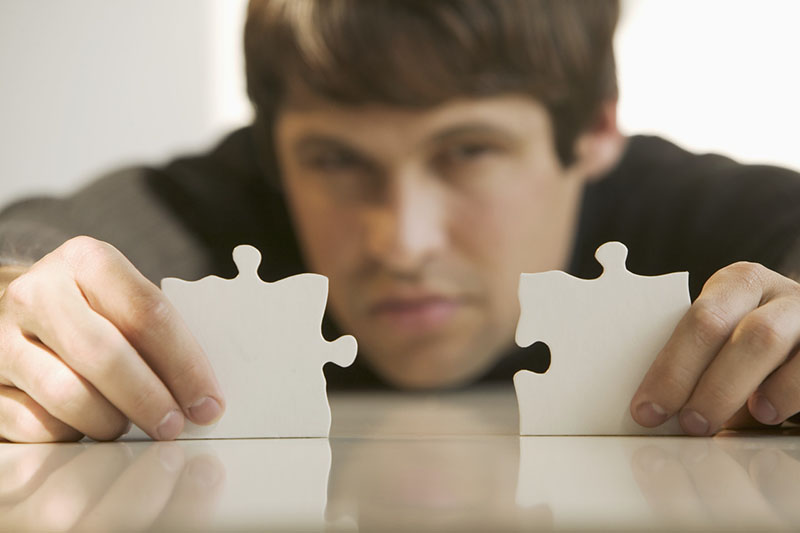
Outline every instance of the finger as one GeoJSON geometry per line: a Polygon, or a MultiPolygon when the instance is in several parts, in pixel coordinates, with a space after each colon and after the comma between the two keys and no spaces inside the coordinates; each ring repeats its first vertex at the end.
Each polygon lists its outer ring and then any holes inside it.
{"type": "Polygon", "coordinates": [[[800,315],[800,299],[782,297],[771,301],[748,314],[737,326],[729,339],[701,377],[693,393],[680,414],[681,427],[688,433],[698,435],[713,434],[742,406],[769,374],[783,362],[800,339],[800,331],[796,317],[800,315]]]}
{"type": "Polygon", "coordinates": [[[83,518],[75,529],[81,531],[112,531],[124,524],[125,531],[140,531],[149,530],[170,499],[179,476],[184,466],[184,456],[182,447],[178,443],[170,442],[149,443],[142,454],[125,469],[97,503],[83,518]]]}
{"type": "Polygon", "coordinates": [[[220,417],[224,408],[224,397],[208,360],[201,348],[177,312],[159,289],[134,268],[122,254],[110,245],[84,237],[66,251],[77,283],[92,308],[108,319],[118,328],[166,385],[188,418],[197,424],[210,424],[220,417]]]}
{"type": "MultiPolygon", "coordinates": [[[[89,382],[61,360],[56,354],[39,342],[26,339],[20,335],[20,342],[16,343],[16,355],[7,371],[14,384],[48,412],[51,418],[66,426],[74,433],[78,432],[97,440],[114,440],[125,432],[128,425],[128,419],[114,406],[89,382]]],[[[73,436],[67,432],[66,437],[73,436]]],[[[40,440],[51,440],[46,438],[40,440]]]]}
{"type": "Polygon", "coordinates": [[[762,383],[758,389],[748,400],[748,407],[754,418],[764,424],[779,424],[800,411],[800,347],[788,360],[762,383]]]}
{"type": "Polygon", "coordinates": [[[689,399],[702,374],[717,354],[742,318],[778,289],[774,274],[759,265],[748,263],[736,263],[717,272],[706,283],[700,295],[678,324],[674,332],[649,369],[631,402],[631,414],[636,422],[645,427],[653,427],[661,424],[677,412],[689,399]]]}
{"type": "Polygon", "coordinates": [[[26,393],[14,387],[0,385],[0,435],[7,440],[14,442],[59,442],[79,440],[82,436],[80,432],[54,417],[26,393]]]}
{"type": "MultiPolygon", "coordinates": [[[[22,306],[20,325],[27,336],[37,338],[79,375],[90,383],[112,404],[153,438],[163,440],[175,438],[183,429],[183,417],[177,404],[165,386],[113,324],[90,308],[77,286],[62,273],[38,279],[32,298],[35,304],[22,306]],[[59,296],[46,298],[47,294],[59,296]]],[[[74,417],[80,413],[67,403],[63,408],[74,417]]],[[[28,391],[34,398],[43,393],[40,387],[28,391]]],[[[7,297],[12,295],[13,285],[8,288],[7,297]]],[[[63,374],[53,379],[67,381],[63,374]]],[[[119,424],[115,429],[124,431],[124,425],[119,424]]],[[[50,377],[44,375],[40,380],[45,381],[50,377]]],[[[59,394],[58,390],[49,394],[59,394]]]]}

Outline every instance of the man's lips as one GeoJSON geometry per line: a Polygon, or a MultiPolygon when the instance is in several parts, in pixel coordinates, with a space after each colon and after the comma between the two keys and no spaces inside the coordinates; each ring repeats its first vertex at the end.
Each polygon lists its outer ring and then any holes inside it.
{"type": "Polygon", "coordinates": [[[464,303],[463,299],[434,295],[409,297],[387,298],[379,301],[370,308],[371,314],[379,320],[386,323],[391,327],[409,333],[419,333],[432,330],[445,325],[455,314],[464,303]]]}

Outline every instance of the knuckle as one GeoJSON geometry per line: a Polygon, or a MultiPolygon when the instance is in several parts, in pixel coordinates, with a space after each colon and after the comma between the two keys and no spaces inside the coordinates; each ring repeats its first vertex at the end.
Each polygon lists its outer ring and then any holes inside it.
{"type": "MultiPolygon", "coordinates": [[[[789,280],[789,287],[788,289],[793,298],[800,299],[800,282],[790,279],[789,280]]],[[[798,274],[798,279],[800,279],[800,274],[798,274]]]]}
{"type": "Polygon", "coordinates": [[[725,268],[731,274],[735,276],[748,287],[755,288],[762,286],[766,270],[764,266],[758,263],[744,261],[740,261],[725,268]]]}
{"type": "Polygon", "coordinates": [[[130,399],[130,405],[133,413],[144,413],[148,412],[153,404],[157,402],[158,395],[149,387],[138,387],[130,399]]]}
{"type": "Polygon", "coordinates": [[[36,285],[29,275],[23,275],[13,280],[6,288],[2,298],[7,303],[20,308],[30,308],[34,307],[36,289],[36,285]]]}
{"type": "Polygon", "coordinates": [[[59,251],[65,256],[70,257],[75,257],[99,248],[101,241],[85,235],[81,235],[72,238],[66,241],[59,247],[59,251]]]}
{"type": "Polygon", "coordinates": [[[204,382],[204,368],[196,358],[186,358],[179,362],[172,371],[169,377],[169,386],[174,389],[186,391],[193,388],[198,389],[204,382]]]}
{"type": "Polygon", "coordinates": [[[67,413],[73,410],[81,408],[80,401],[81,394],[79,381],[72,371],[65,366],[60,365],[57,370],[52,370],[41,375],[35,385],[37,389],[37,397],[41,397],[47,404],[52,406],[60,414],[67,413]]]}
{"type": "Polygon", "coordinates": [[[701,345],[707,347],[716,346],[723,343],[729,336],[733,327],[730,320],[722,310],[717,305],[698,299],[692,308],[689,315],[689,320],[691,328],[695,336],[701,345]]]}
{"type": "Polygon", "coordinates": [[[738,396],[737,392],[730,386],[724,383],[708,383],[703,386],[698,395],[703,399],[699,404],[701,412],[705,412],[708,416],[711,412],[730,411],[734,411],[734,405],[737,409],[743,402],[738,396]],[[709,407],[704,410],[703,407],[709,407]]]}
{"type": "Polygon", "coordinates": [[[109,262],[113,256],[115,249],[109,244],[87,236],[79,236],[66,241],[59,249],[62,255],[67,262],[78,267],[89,265],[93,267],[101,267],[109,262]]]}
{"type": "Polygon", "coordinates": [[[677,411],[687,400],[692,393],[695,382],[685,369],[678,367],[677,368],[661,369],[655,377],[656,386],[658,391],[660,391],[658,402],[669,411],[677,411]]]}
{"type": "Polygon", "coordinates": [[[754,354],[758,354],[775,350],[786,345],[787,340],[783,333],[779,331],[774,323],[763,317],[750,315],[742,320],[734,333],[733,341],[741,344],[754,354]]]}
{"type": "Polygon", "coordinates": [[[141,294],[131,299],[130,308],[128,318],[131,334],[135,336],[146,331],[161,331],[170,323],[172,312],[169,304],[161,294],[156,292],[152,294],[141,294]]]}
{"type": "Polygon", "coordinates": [[[162,392],[156,383],[151,385],[144,385],[137,387],[128,399],[129,413],[132,417],[136,417],[148,421],[153,428],[159,423],[166,412],[177,407],[172,404],[171,397],[162,393],[162,392]]]}

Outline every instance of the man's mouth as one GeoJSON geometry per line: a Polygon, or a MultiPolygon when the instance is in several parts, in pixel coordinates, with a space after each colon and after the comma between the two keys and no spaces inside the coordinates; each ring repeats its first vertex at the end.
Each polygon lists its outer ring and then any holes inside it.
{"type": "Polygon", "coordinates": [[[426,295],[424,296],[387,298],[380,300],[370,308],[371,315],[392,328],[410,334],[428,332],[444,326],[451,320],[464,303],[462,299],[435,295],[426,295]]]}

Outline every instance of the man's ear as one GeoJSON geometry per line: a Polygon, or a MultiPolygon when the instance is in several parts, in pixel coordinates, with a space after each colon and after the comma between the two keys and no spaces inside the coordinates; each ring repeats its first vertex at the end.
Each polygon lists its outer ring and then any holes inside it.
{"type": "Polygon", "coordinates": [[[575,145],[575,160],[568,171],[586,181],[592,181],[602,178],[617,164],[625,149],[626,139],[620,132],[617,125],[617,101],[616,99],[603,102],[595,120],[590,127],[578,136],[575,145]]]}

